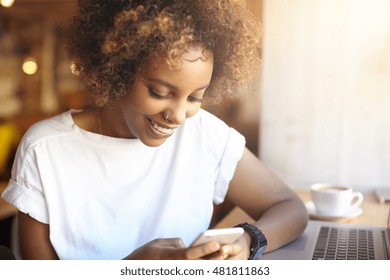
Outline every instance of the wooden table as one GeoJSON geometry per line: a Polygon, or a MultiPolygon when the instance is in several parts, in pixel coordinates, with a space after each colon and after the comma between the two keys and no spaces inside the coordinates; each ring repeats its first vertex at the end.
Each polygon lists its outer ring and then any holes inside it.
{"type": "MultiPolygon", "coordinates": [[[[5,201],[0,197],[0,219],[1,220],[5,219],[17,214],[17,209],[13,206],[5,201]]],[[[0,196],[3,192],[6,186],[7,186],[7,182],[0,182],[0,196]]]]}
{"type": "MultiPolygon", "coordinates": [[[[378,200],[373,192],[364,193],[364,201],[360,207],[363,209],[363,213],[359,216],[354,218],[348,219],[342,219],[336,221],[338,222],[357,224],[363,224],[380,226],[387,227],[387,220],[390,204],[388,203],[380,204],[378,200]]],[[[219,228],[230,227],[238,224],[245,221],[249,222],[253,222],[253,219],[251,218],[239,208],[235,207],[232,211],[227,214],[214,228],[219,228]]],[[[310,191],[302,189],[294,189],[295,192],[302,200],[304,202],[310,201],[310,191]]]]}

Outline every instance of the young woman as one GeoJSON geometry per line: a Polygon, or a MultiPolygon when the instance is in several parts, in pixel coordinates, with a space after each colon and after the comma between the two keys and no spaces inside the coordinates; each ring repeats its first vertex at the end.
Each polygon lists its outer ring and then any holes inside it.
{"type": "Polygon", "coordinates": [[[79,77],[97,106],[87,110],[79,111],[71,110],[53,118],[35,124],[25,135],[19,147],[9,185],[2,196],[19,209],[19,229],[22,257],[28,259],[256,259],[265,251],[273,250],[295,239],[306,228],[307,212],[299,198],[246,148],[244,137],[217,118],[201,108],[202,101],[218,102],[227,97],[231,97],[257,73],[260,63],[259,30],[251,16],[237,1],[181,0],[119,0],[115,1],[79,0],[79,13],[73,20],[69,38],[69,51],[74,73],[79,77]],[[244,224],[245,234],[232,244],[212,242],[197,246],[189,246],[196,237],[208,228],[213,212],[213,205],[223,202],[227,197],[257,221],[252,225],[244,224]]]}

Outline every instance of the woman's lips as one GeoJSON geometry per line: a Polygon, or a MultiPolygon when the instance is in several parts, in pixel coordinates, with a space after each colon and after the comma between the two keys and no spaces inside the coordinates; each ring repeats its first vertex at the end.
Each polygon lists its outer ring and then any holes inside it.
{"type": "Polygon", "coordinates": [[[163,126],[159,124],[153,120],[148,118],[149,122],[150,123],[153,130],[155,132],[160,136],[162,136],[166,137],[172,135],[174,131],[174,128],[168,128],[163,126]]]}

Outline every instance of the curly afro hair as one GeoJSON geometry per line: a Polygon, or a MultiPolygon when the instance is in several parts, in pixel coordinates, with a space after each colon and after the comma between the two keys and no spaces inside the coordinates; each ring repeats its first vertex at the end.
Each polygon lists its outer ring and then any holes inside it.
{"type": "Polygon", "coordinates": [[[74,73],[79,77],[97,106],[103,106],[114,102],[127,94],[127,89],[132,83],[136,74],[154,53],[163,51],[166,55],[165,59],[172,68],[179,67],[182,60],[182,55],[192,44],[201,44],[212,51],[214,56],[214,67],[213,76],[205,98],[211,103],[219,102],[223,99],[234,97],[242,86],[248,83],[258,72],[260,65],[260,27],[249,11],[236,0],[79,0],[79,11],[70,24],[68,40],[68,49],[74,73]]]}

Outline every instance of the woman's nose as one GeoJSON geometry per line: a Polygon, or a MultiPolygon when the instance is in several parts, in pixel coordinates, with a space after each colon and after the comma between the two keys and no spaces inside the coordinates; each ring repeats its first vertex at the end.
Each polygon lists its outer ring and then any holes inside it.
{"type": "Polygon", "coordinates": [[[178,101],[173,104],[170,109],[170,113],[169,120],[173,123],[179,125],[183,123],[188,116],[188,105],[186,100],[184,101],[178,101]]]}

